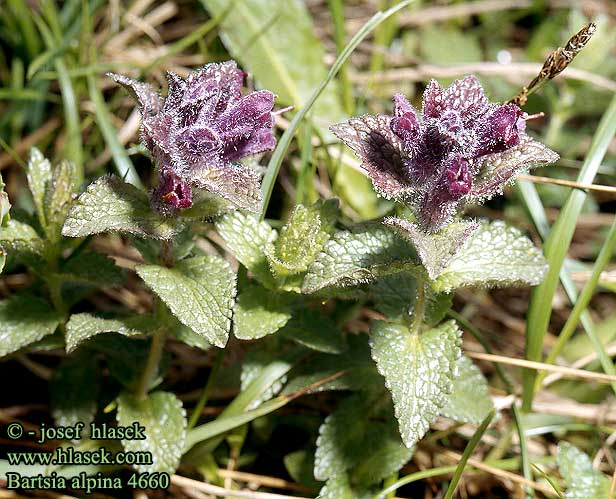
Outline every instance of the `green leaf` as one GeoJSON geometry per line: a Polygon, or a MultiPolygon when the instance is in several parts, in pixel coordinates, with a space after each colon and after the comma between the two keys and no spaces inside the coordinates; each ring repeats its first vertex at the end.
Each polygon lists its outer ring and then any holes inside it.
{"type": "Polygon", "coordinates": [[[233,305],[236,289],[235,275],[227,262],[221,258],[207,255],[188,258],[177,263],[173,269],[155,265],[140,265],[136,267],[136,272],[145,282],[162,300],[180,321],[215,346],[224,347],[229,335],[233,305]]]}
{"type": "Polygon", "coordinates": [[[50,381],[51,411],[57,426],[72,426],[79,422],[84,422],[87,426],[94,418],[96,412],[100,375],[97,362],[88,355],[79,355],[65,358],[56,369],[50,381]]]}
{"type": "Polygon", "coordinates": [[[43,299],[27,294],[14,294],[10,298],[0,301],[0,357],[12,353],[53,333],[61,321],[60,315],[43,299]]]}
{"type": "Polygon", "coordinates": [[[274,286],[274,280],[269,268],[264,249],[277,238],[276,232],[265,222],[260,222],[256,216],[237,211],[223,217],[216,222],[216,228],[230,250],[238,261],[242,263],[255,277],[261,284],[270,288],[274,286]]]}
{"type": "Polygon", "coordinates": [[[2,227],[0,227],[0,241],[5,248],[18,253],[27,253],[33,255],[42,255],[44,251],[45,243],[39,236],[35,230],[28,224],[11,219],[2,227]]]}
{"type": "Polygon", "coordinates": [[[372,499],[372,494],[365,490],[361,490],[351,485],[349,477],[345,474],[343,474],[329,479],[319,493],[318,499],[372,499]]]}
{"type": "Polygon", "coordinates": [[[276,396],[281,390],[287,381],[287,377],[286,372],[292,367],[292,359],[285,354],[281,354],[278,341],[268,339],[260,342],[247,353],[242,364],[241,373],[241,391],[245,393],[252,383],[268,370],[270,365],[279,364],[287,367],[284,373],[272,380],[271,383],[266,384],[264,389],[256,395],[246,408],[248,410],[256,409],[264,402],[269,400],[276,396]]]}
{"type": "Polygon", "coordinates": [[[305,272],[320,251],[332,232],[336,217],[338,204],[336,200],[324,203],[318,202],[309,208],[302,205],[297,205],[287,223],[281,230],[278,239],[266,248],[266,253],[272,272],[280,278],[305,272]]]}
{"type": "Polygon", "coordinates": [[[141,473],[154,472],[164,472],[173,473],[178,467],[183,450],[186,437],[186,414],[181,402],[174,394],[160,391],[148,395],[144,400],[139,400],[131,394],[125,392],[118,397],[117,423],[121,426],[128,426],[136,422],[145,428],[146,440],[121,440],[125,451],[145,451],[151,453],[153,465],[136,465],[135,468],[141,473]]]}
{"type": "Polygon", "coordinates": [[[578,448],[567,442],[561,442],[558,447],[557,463],[561,474],[565,480],[568,488],[565,498],[570,499],[609,499],[610,480],[599,471],[593,468],[590,458],[578,448]]]}
{"type": "Polygon", "coordinates": [[[41,226],[46,227],[45,208],[45,200],[47,185],[52,180],[52,171],[51,164],[37,148],[31,148],[27,163],[26,172],[29,186],[34,202],[41,226]]]}
{"type": "Polygon", "coordinates": [[[341,372],[344,373],[335,379],[310,390],[311,393],[333,390],[372,391],[382,389],[382,378],[378,373],[370,355],[370,351],[367,340],[367,335],[350,335],[348,339],[348,348],[343,355],[321,353],[311,356],[303,363],[292,371],[292,377],[283,390],[283,394],[287,395],[312,384],[321,381],[341,372]]]}
{"type": "MultiPolygon", "coordinates": [[[[233,7],[222,21],[222,40],[234,58],[242,62],[244,69],[252,73],[262,86],[276,93],[281,103],[299,108],[307,101],[313,91],[326,76],[323,45],[315,35],[311,17],[302,0],[290,0],[282,3],[276,0],[242,0],[233,4],[233,7]]],[[[335,85],[330,85],[314,108],[317,115],[328,123],[340,119],[342,112],[335,85]]],[[[201,0],[212,16],[220,16],[228,7],[228,2],[224,0],[201,0]]]]}
{"type": "Polygon", "coordinates": [[[73,163],[64,160],[54,167],[51,179],[46,187],[44,202],[45,220],[44,228],[48,238],[50,241],[57,244],[61,237],[61,230],[73,201],[76,189],[75,181],[77,172],[73,163]]]}
{"type": "Polygon", "coordinates": [[[9,212],[10,212],[11,205],[9,201],[8,194],[4,190],[5,185],[2,178],[0,173],[0,226],[5,225],[10,218],[9,212]]]}
{"type": "Polygon", "coordinates": [[[314,464],[314,457],[312,452],[305,449],[302,449],[285,455],[283,460],[286,469],[290,477],[296,482],[302,485],[313,488],[319,485],[313,476],[314,464]]]}
{"type": "Polygon", "coordinates": [[[378,409],[378,401],[361,394],[356,394],[345,399],[335,412],[327,417],[319,430],[315,460],[314,476],[318,480],[326,480],[348,472],[365,486],[369,486],[398,471],[411,457],[413,450],[408,448],[401,442],[393,414],[383,421],[378,409]]]}
{"type": "MultiPolygon", "coordinates": [[[[404,273],[399,273],[379,279],[368,288],[370,296],[375,301],[375,308],[384,315],[392,322],[404,323],[408,321],[413,312],[417,293],[417,283],[414,277],[404,273]]],[[[433,326],[441,322],[452,305],[452,294],[436,293],[428,291],[424,320],[425,325],[433,326]]]]}
{"type": "Polygon", "coordinates": [[[125,387],[129,391],[134,392],[137,388],[140,382],[142,376],[142,372],[145,365],[150,351],[151,341],[137,337],[127,337],[117,334],[100,334],[89,343],[88,347],[95,351],[104,354],[107,366],[111,375],[125,387]]]}
{"type": "Polygon", "coordinates": [[[326,353],[337,354],[345,351],[347,347],[341,328],[337,326],[335,322],[324,314],[323,311],[306,308],[300,308],[294,313],[292,319],[281,329],[281,334],[288,338],[293,340],[302,345],[315,350],[326,353]]]}
{"type": "Polygon", "coordinates": [[[419,257],[427,272],[430,279],[436,279],[445,269],[450,262],[461,250],[464,244],[480,226],[477,222],[464,220],[455,221],[436,233],[425,233],[415,224],[407,220],[395,217],[388,217],[383,220],[384,224],[395,229],[404,237],[408,239],[415,248],[419,257]]]}
{"type": "Polygon", "coordinates": [[[127,336],[131,336],[143,334],[155,327],[156,323],[151,318],[144,316],[135,316],[123,318],[111,319],[102,318],[86,313],[79,313],[71,316],[66,326],[66,347],[67,353],[71,353],[81,344],[85,341],[99,334],[109,332],[115,332],[127,336]]]}
{"type": "Polygon", "coordinates": [[[310,265],[301,290],[306,293],[311,293],[332,287],[345,287],[373,281],[380,277],[405,271],[419,270],[420,265],[416,257],[415,251],[408,242],[387,228],[379,224],[371,224],[349,231],[338,232],[326,243],[314,262],[310,265]]]}
{"type": "Polygon", "coordinates": [[[59,274],[63,280],[110,287],[118,286],[124,283],[126,279],[126,274],[124,270],[116,265],[112,259],[101,253],[90,251],[85,251],[77,256],[68,260],[62,267],[59,274]]]}
{"type": "Polygon", "coordinates": [[[441,415],[462,423],[470,423],[479,424],[485,419],[493,408],[493,404],[490,396],[487,382],[481,371],[468,357],[463,356],[458,359],[457,364],[458,373],[454,380],[454,385],[453,392],[441,412],[441,415]]]}
{"type": "Polygon", "coordinates": [[[105,232],[114,231],[136,235],[142,237],[160,239],[170,239],[182,229],[182,222],[173,218],[165,218],[160,215],[151,207],[147,194],[130,184],[123,182],[115,176],[104,176],[89,185],[86,191],[77,199],[69,213],[62,232],[63,236],[80,237],[105,232]]]}
{"type": "Polygon", "coordinates": [[[179,341],[191,347],[198,348],[204,351],[208,350],[212,345],[203,338],[203,337],[197,334],[190,328],[182,324],[177,320],[176,323],[169,326],[169,333],[179,341]]]}
{"type": "Polygon", "coordinates": [[[483,223],[478,231],[469,239],[464,247],[432,284],[434,290],[448,292],[463,286],[494,286],[535,285],[540,284],[547,271],[548,265],[541,251],[518,229],[507,225],[501,221],[495,221],[491,223],[483,223]]]}
{"type": "Polygon", "coordinates": [[[236,302],[234,312],[234,334],[238,339],[251,340],[260,338],[274,333],[284,326],[291,317],[291,304],[293,297],[288,294],[277,293],[256,285],[251,285],[240,293],[236,302]]]}
{"type": "Polygon", "coordinates": [[[392,395],[395,411],[403,441],[410,448],[428,431],[430,425],[439,415],[453,390],[457,361],[461,354],[460,347],[460,332],[455,322],[450,321],[420,334],[412,334],[406,327],[378,321],[373,324],[370,341],[373,358],[381,375],[385,378],[385,383],[392,395]]]}
{"type": "Polygon", "coordinates": [[[3,270],[6,262],[6,252],[2,246],[0,246],[0,272],[1,274],[3,270]]]}

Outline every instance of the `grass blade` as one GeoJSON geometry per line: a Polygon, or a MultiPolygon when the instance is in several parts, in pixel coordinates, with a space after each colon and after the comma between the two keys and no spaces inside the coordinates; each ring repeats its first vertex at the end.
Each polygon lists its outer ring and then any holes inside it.
{"type": "Polygon", "coordinates": [[[110,119],[108,110],[103,97],[97,86],[94,76],[88,74],[87,78],[89,95],[95,107],[96,119],[105,141],[111,152],[118,175],[127,182],[132,184],[139,188],[143,187],[140,179],[126,151],[118,139],[117,132],[113,126],[110,119]]]}
{"type": "MultiPolygon", "coordinates": [[[[548,327],[552,309],[552,301],[558,285],[560,272],[576,227],[577,220],[587,194],[579,189],[571,192],[565,204],[561,210],[558,218],[545,242],[544,253],[549,264],[549,269],[544,282],[534,289],[531,296],[527,322],[526,349],[526,359],[540,361],[542,353],[543,340],[548,327]]],[[[581,183],[591,183],[601,163],[610,142],[616,130],[616,96],[614,96],[608,108],[602,117],[579,175],[577,181],[581,183]]],[[[535,371],[523,370],[523,411],[531,411],[536,375],[535,371]]]]}
{"type": "Polygon", "coordinates": [[[277,177],[284,157],[301,122],[329,83],[336,75],[354,50],[372,30],[389,17],[416,0],[404,0],[384,12],[379,11],[355,34],[339,55],[325,78],[314,91],[308,100],[295,116],[280,140],[270,160],[262,183],[263,205],[260,220],[264,219],[277,177]]]}
{"type": "Polygon", "coordinates": [[[467,462],[475,448],[480,441],[495,415],[495,411],[493,409],[483,421],[475,433],[466,447],[459,463],[455,471],[446,493],[443,499],[452,499],[466,466],[467,462]]]}

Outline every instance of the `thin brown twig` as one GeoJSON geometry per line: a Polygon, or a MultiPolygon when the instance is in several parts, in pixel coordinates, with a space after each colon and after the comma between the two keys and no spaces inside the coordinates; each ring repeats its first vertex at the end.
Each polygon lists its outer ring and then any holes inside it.
{"type": "Polygon", "coordinates": [[[313,499],[308,497],[292,496],[263,492],[244,490],[232,490],[221,487],[174,474],[171,478],[172,483],[184,489],[188,489],[193,488],[205,493],[220,497],[224,497],[228,496],[249,499],[313,499]]]}
{"type": "Polygon", "coordinates": [[[498,355],[488,354],[480,352],[473,352],[467,351],[466,356],[479,360],[483,360],[522,367],[532,369],[549,371],[554,372],[558,372],[567,377],[591,379],[601,383],[610,383],[616,381],[616,376],[568,367],[549,364],[521,359],[507,357],[498,355]]]}
{"type": "Polygon", "coordinates": [[[582,184],[577,182],[540,176],[528,175],[518,175],[516,179],[528,180],[537,183],[551,184],[574,188],[585,190],[591,190],[612,193],[616,193],[616,187],[592,184],[582,184]]]}
{"type": "Polygon", "coordinates": [[[273,488],[293,490],[300,492],[309,492],[310,489],[301,485],[279,478],[232,470],[219,468],[218,473],[222,478],[229,478],[246,483],[250,483],[273,488]]]}

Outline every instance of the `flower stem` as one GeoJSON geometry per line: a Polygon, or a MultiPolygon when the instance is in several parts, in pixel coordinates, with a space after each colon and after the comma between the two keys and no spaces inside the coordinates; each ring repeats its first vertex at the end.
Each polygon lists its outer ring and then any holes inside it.
{"type": "Polygon", "coordinates": [[[420,281],[416,298],[413,315],[413,319],[411,324],[410,329],[411,334],[416,335],[419,333],[424,320],[426,304],[426,289],[425,291],[426,284],[420,281]]]}

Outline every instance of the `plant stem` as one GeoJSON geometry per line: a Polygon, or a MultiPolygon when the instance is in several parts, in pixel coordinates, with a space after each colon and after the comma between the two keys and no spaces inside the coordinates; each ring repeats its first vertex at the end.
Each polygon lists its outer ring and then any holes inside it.
{"type": "Polygon", "coordinates": [[[146,365],[141,377],[136,393],[137,398],[141,400],[146,399],[149,389],[150,383],[157,371],[164,347],[165,342],[166,332],[164,328],[159,328],[152,334],[152,341],[146,365]]]}
{"type": "Polygon", "coordinates": [[[426,284],[421,281],[418,289],[417,293],[413,315],[412,325],[411,323],[410,330],[411,334],[416,335],[419,333],[424,320],[426,304],[426,284]]]}

